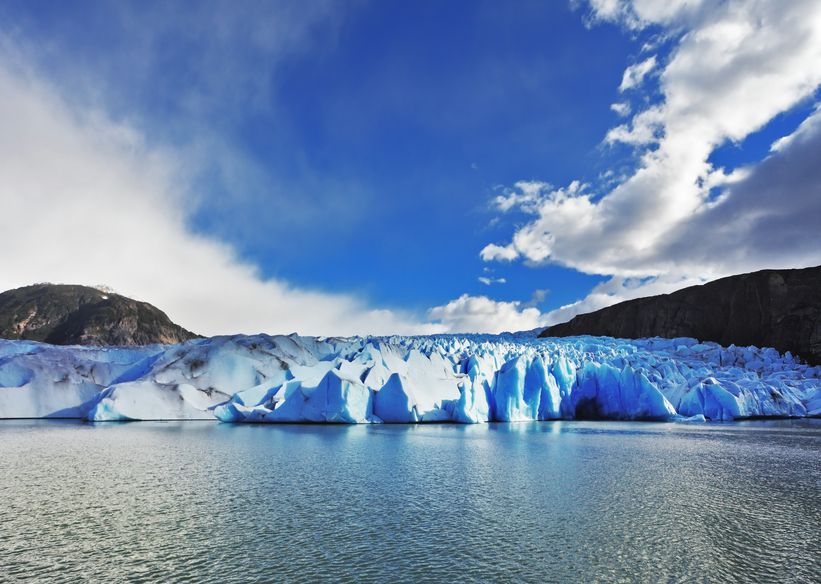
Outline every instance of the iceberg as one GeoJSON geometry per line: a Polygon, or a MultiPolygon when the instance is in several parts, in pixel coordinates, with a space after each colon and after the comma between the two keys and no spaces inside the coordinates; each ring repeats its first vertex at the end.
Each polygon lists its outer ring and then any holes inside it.
{"type": "Polygon", "coordinates": [[[181,344],[122,348],[60,347],[26,341],[0,341],[0,418],[78,418],[95,421],[211,419],[229,423],[419,423],[432,422],[473,423],[587,419],[626,420],[712,421],[750,418],[821,416],[821,369],[769,348],[722,346],[686,338],[625,340],[602,337],[537,338],[528,334],[329,338],[292,336],[226,336],[192,340],[181,344]]]}

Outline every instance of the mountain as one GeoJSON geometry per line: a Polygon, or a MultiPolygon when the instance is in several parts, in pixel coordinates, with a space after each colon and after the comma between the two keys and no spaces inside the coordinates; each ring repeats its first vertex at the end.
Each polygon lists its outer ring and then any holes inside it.
{"type": "Polygon", "coordinates": [[[86,286],[74,285],[37,284],[0,293],[0,338],[33,340],[59,345],[91,345],[96,346],[119,345],[144,345],[157,343],[174,344],[199,336],[173,323],[166,314],[150,304],[134,300],[121,295],[86,286]]]}
{"type": "Polygon", "coordinates": [[[723,278],[703,285],[689,287],[672,293],[626,301],[591,313],[578,315],[568,322],[552,326],[542,332],[540,337],[561,337],[583,335],[608,336],[623,338],[666,337],[692,337],[725,345],[772,347],[784,352],[789,351],[814,364],[821,364],[821,266],[801,269],[766,270],[723,278]]]}

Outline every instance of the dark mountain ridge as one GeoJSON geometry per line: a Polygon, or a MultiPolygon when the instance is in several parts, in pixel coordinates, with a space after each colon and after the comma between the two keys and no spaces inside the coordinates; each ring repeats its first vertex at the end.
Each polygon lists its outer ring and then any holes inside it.
{"type": "Polygon", "coordinates": [[[115,293],[80,285],[36,284],[0,293],[0,338],[32,340],[60,345],[91,345],[95,346],[122,345],[173,344],[199,337],[193,333],[172,322],[165,313],[148,303],[137,301],[115,293]]]}
{"type": "Polygon", "coordinates": [[[640,338],[657,336],[666,338],[691,337],[704,341],[712,341],[725,345],[773,347],[782,352],[790,351],[812,364],[821,364],[821,266],[800,269],[766,270],[722,278],[703,285],[693,286],[668,294],[630,300],[590,313],[578,315],[568,322],[551,326],[540,333],[540,337],[561,337],[583,335],[608,336],[620,338],[640,338]]]}

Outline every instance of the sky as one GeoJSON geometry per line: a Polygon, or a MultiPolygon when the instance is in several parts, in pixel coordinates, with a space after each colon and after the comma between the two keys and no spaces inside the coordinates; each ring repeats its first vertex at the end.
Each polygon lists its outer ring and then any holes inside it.
{"type": "Polygon", "coordinates": [[[205,335],[258,332],[327,335],[515,331],[543,327],[626,299],[667,292],[735,273],[821,264],[821,6],[817,0],[761,0],[351,1],[62,2],[0,0],[0,290],[41,282],[102,285],[158,306],[181,325],[205,335]]]}

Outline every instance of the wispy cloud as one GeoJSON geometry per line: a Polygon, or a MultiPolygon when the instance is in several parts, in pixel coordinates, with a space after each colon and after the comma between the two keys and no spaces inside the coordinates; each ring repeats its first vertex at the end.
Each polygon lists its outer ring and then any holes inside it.
{"type": "Polygon", "coordinates": [[[610,109],[620,116],[624,117],[630,114],[632,108],[628,102],[618,102],[611,104],[610,109]]]}
{"type": "Polygon", "coordinates": [[[496,278],[481,276],[477,278],[479,282],[487,286],[490,286],[494,284],[504,284],[508,281],[504,277],[496,278]]]}
{"type": "Polygon", "coordinates": [[[283,80],[285,67],[309,55],[334,50],[344,19],[358,10],[360,2],[343,5],[327,0],[304,2],[296,0],[231,2],[226,0],[203,0],[194,11],[187,2],[176,0],[161,2],[126,0],[114,3],[94,3],[78,6],[72,18],[39,18],[40,10],[0,9],[5,43],[20,51],[43,79],[47,79],[64,100],[77,107],[93,106],[137,129],[151,145],[170,145],[189,170],[192,202],[199,204],[195,214],[189,215],[198,228],[232,242],[246,253],[251,249],[271,251],[268,229],[272,224],[300,250],[308,249],[314,240],[309,231],[331,213],[337,220],[323,224],[328,237],[344,237],[359,228],[364,216],[358,210],[377,196],[359,180],[320,171],[311,157],[305,154],[305,142],[290,117],[283,112],[286,92],[283,80]],[[265,135],[249,145],[248,127],[265,135]]]}
{"type": "Polygon", "coordinates": [[[636,88],[642,84],[646,76],[656,68],[656,56],[654,55],[640,62],[630,66],[624,72],[622,81],[618,89],[621,92],[636,88]]]}
{"type": "Polygon", "coordinates": [[[156,304],[182,325],[204,334],[268,332],[318,334],[428,332],[445,330],[442,325],[426,325],[401,312],[373,308],[354,296],[295,287],[284,281],[262,278],[255,266],[240,259],[232,248],[221,241],[192,232],[187,223],[191,209],[189,169],[174,149],[151,145],[136,127],[113,121],[104,110],[75,107],[16,55],[7,50],[0,52],[0,160],[3,178],[0,189],[3,212],[0,216],[0,246],[5,250],[0,261],[0,288],[4,289],[41,281],[72,283],[105,283],[122,293],[156,304]]]}

